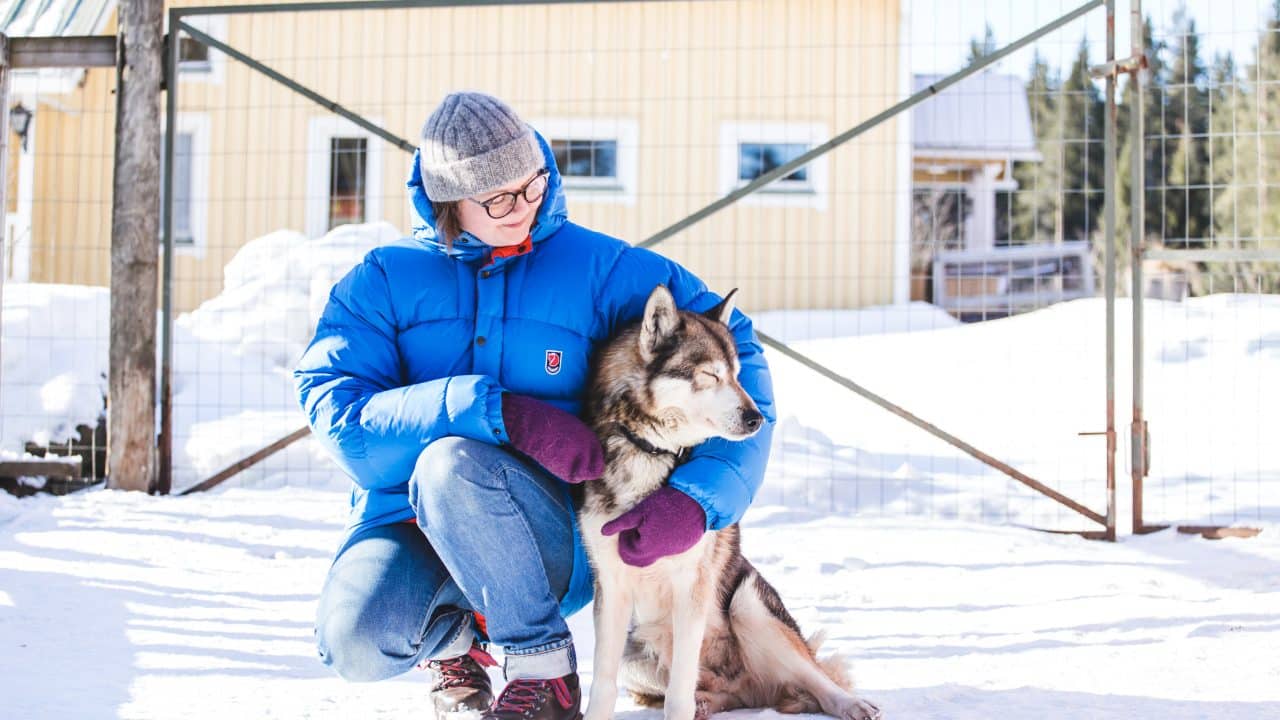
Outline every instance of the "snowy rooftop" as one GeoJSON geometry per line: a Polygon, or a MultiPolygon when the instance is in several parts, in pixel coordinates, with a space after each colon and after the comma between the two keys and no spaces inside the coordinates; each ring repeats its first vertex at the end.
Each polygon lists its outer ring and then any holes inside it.
{"type": "MultiPolygon", "coordinates": [[[[1038,159],[1038,155],[1023,81],[1018,76],[983,72],[963,80],[913,108],[912,115],[913,146],[917,154],[941,155],[946,154],[1011,156],[1015,159],[1038,159]]],[[[943,75],[921,74],[914,76],[913,92],[917,92],[942,79],[943,75]]]]}
{"type": "Polygon", "coordinates": [[[11,0],[0,15],[0,31],[10,36],[65,36],[92,35],[100,33],[116,4],[115,0],[11,0]]]}

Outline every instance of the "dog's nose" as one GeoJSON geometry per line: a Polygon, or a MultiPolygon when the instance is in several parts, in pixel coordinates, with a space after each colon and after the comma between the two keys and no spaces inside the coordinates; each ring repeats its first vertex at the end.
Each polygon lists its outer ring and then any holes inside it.
{"type": "Polygon", "coordinates": [[[754,408],[747,408],[742,410],[742,423],[749,432],[754,432],[759,429],[763,421],[763,415],[754,408]]]}

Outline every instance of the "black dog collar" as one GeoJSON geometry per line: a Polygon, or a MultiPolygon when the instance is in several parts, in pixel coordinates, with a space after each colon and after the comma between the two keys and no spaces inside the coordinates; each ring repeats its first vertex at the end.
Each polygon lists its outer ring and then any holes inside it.
{"type": "Polygon", "coordinates": [[[673,451],[658,447],[634,434],[630,429],[621,424],[617,424],[617,427],[625,438],[639,449],[651,455],[669,455],[674,457],[678,462],[684,455],[687,450],[683,448],[678,451],[673,451]]]}

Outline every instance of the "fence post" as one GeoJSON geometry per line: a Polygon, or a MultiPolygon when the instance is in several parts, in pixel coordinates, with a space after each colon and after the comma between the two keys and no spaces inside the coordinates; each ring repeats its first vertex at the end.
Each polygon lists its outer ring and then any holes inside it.
{"type": "Polygon", "coordinates": [[[1106,381],[1107,495],[1106,532],[1108,540],[1116,540],[1116,461],[1117,439],[1115,425],[1116,368],[1115,363],[1116,346],[1115,325],[1117,260],[1116,255],[1116,197],[1117,111],[1116,96],[1117,74],[1115,70],[1115,0],[1106,0],[1106,63],[1111,69],[1106,76],[1105,84],[1104,159],[1104,211],[1106,334],[1106,381]]]}
{"type": "Polygon", "coordinates": [[[1133,149],[1130,159],[1130,218],[1131,234],[1130,245],[1132,320],[1132,419],[1130,431],[1131,442],[1132,526],[1134,534],[1141,534],[1157,528],[1148,528],[1143,516],[1143,489],[1148,465],[1149,441],[1143,407],[1144,351],[1144,296],[1143,263],[1145,232],[1144,116],[1143,71],[1145,67],[1144,28],[1141,0],[1131,0],[1131,58],[1136,64],[1129,77],[1133,87],[1130,117],[1131,144],[1133,149]]]}
{"type": "Polygon", "coordinates": [[[128,0],[120,4],[120,65],[115,134],[111,245],[108,443],[108,488],[155,492],[157,488],[156,439],[156,328],[158,285],[159,109],[163,0],[128,0]]]}

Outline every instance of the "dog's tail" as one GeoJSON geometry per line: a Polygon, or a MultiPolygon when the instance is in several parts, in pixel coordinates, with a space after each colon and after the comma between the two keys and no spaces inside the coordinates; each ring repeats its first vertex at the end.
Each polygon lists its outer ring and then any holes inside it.
{"type": "Polygon", "coordinates": [[[819,658],[818,653],[827,636],[826,629],[813,632],[806,640],[806,644],[822,672],[838,686],[852,693],[854,685],[852,676],[849,670],[847,661],[843,654],[835,653],[824,658],[819,658]]]}

